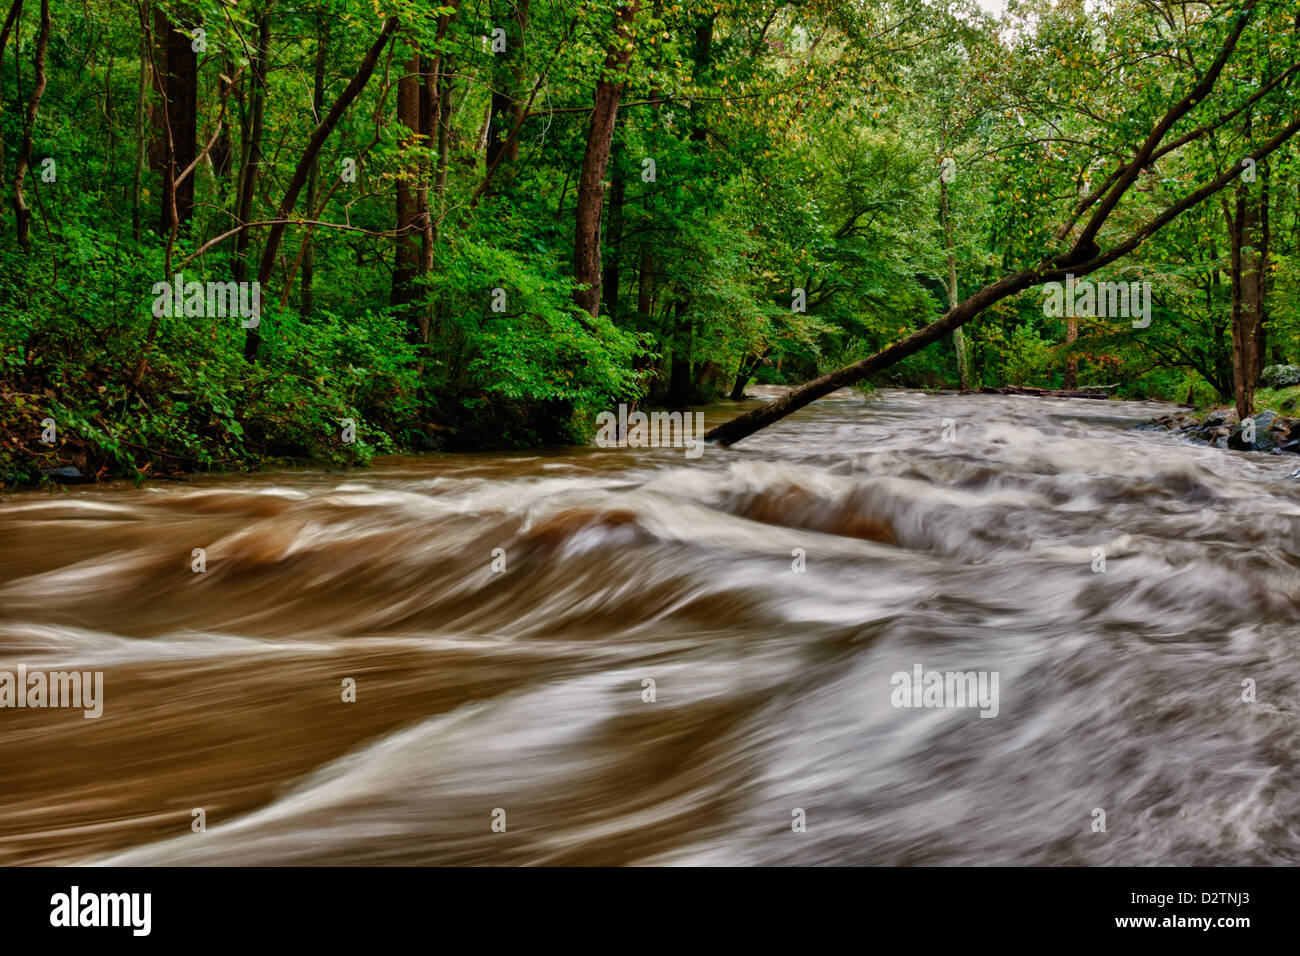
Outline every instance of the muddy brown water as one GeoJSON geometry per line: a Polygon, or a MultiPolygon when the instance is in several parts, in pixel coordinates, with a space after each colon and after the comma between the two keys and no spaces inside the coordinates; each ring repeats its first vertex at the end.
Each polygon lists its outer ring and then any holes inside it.
{"type": "MultiPolygon", "coordinates": [[[[1125,426],[1170,410],[1149,404],[882,392],[868,400],[840,392],[731,449],[570,449],[534,454],[392,458],[350,474],[307,471],[201,478],[185,484],[20,493],[0,498],[0,672],[101,671],[103,716],[72,708],[0,707],[0,864],[1294,864],[1300,861],[1300,481],[1285,479],[1296,459],[1216,451],[1125,426]],[[895,674],[927,671],[997,674],[996,717],[969,706],[898,707],[895,674]],[[192,570],[194,548],[205,549],[206,571],[192,570]]],[[[735,409],[706,409],[710,427],[735,409]]]]}

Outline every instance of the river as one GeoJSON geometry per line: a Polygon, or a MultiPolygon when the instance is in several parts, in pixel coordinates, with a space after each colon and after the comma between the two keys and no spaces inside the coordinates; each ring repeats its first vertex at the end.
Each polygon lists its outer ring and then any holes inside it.
{"type": "MultiPolygon", "coordinates": [[[[1300,632],[1300,481],[1285,479],[1297,460],[1187,446],[1176,434],[1125,430],[1170,409],[1158,405],[1002,396],[931,396],[888,390],[866,399],[842,391],[729,449],[566,449],[542,453],[390,458],[351,473],[310,470],[15,494],[0,499],[0,670],[102,672],[102,716],[54,707],[0,708],[0,864],[1295,864],[1300,862],[1300,632]],[[900,706],[899,677],[920,671],[995,677],[995,706],[900,706]]],[[[710,427],[736,409],[707,408],[710,427]]]]}

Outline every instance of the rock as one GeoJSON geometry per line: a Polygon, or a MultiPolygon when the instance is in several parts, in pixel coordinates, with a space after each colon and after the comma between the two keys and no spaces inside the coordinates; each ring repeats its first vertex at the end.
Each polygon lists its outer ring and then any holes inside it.
{"type": "Polygon", "coordinates": [[[1268,388],[1274,389],[1287,387],[1300,384],[1300,366],[1294,365],[1275,365],[1264,368],[1260,377],[1260,383],[1268,388]]]}
{"type": "Polygon", "coordinates": [[[69,481],[81,481],[85,478],[76,466],[64,466],[57,468],[44,470],[43,474],[47,477],[69,481]]]}
{"type": "Polygon", "coordinates": [[[1272,411],[1262,413],[1253,420],[1255,424],[1253,440],[1249,441],[1245,439],[1245,426],[1241,425],[1232,426],[1227,445],[1230,449],[1238,451],[1246,451],[1267,452],[1276,447],[1276,440],[1268,427],[1276,416],[1272,411]]]}

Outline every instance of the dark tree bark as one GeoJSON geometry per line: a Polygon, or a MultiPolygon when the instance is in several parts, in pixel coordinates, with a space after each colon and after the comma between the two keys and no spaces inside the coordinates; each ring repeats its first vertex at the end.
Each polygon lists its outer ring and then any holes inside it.
{"type": "Polygon", "coordinates": [[[161,88],[165,103],[167,156],[163,169],[160,232],[166,236],[175,228],[184,231],[193,216],[195,175],[181,176],[197,156],[197,55],[192,48],[192,39],[185,31],[196,24],[170,21],[164,12],[158,9],[156,21],[161,32],[157,39],[163,53],[161,88]]]}
{"type": "Polygon", "coordinates": [[[1232,293],[1231,322],[1233,349],[1234,403],[1239,419],[1243,420],[1253,413],[1255,388],[1261,368],[1259,352],[1262,319],[1263,263],[1258,197],[1249,196],[1247,190],[1239,186],[1229,227],[1232,293]]]}
{"type": "Polygon", "coordinates": [[[601,268],[600,225],[606,171],[626,69],[631,57],[630,30],[641,0],[633,0],[620,9],[615,21],[614,36],[605,58],[601,79],[597,82],[585,153],[579,181],[575,214],[575,280],[585,287],[574,292],[575,303],[593,318],[599,315],[602,272],[601,268]]]}
{"type": "Polygon", "coordinates": [[[729,396],[732,401],[741,401],[744,397],[744,391],[749,381],[762,363],[770,354],[772,350],[770,346],[759,355],[744,359],[740,363],[733,386],[729,396]]]}
{"type": "Polygon", "coordinates": [[[45,60],[51,32],[51,21],[48,0],[41,0],[40,17],[34,60],[34,84],[25,114],[21,142],[15,170],[13,203],[18,244],[25,249],[30,245],[31,212],[25,201],[24,185],[27,172],[30,165],[37,114],[47,83],[45,60]]]}
{"type": "Polygon", "coordinates": [[[689,303],[685,300],[679,300],[674,306],[674,331],[668,393],[665,401],[671,408],[683,408],[692,403],[693,395],[693,384],[691,374],[691,355],[693,335],[693,323],[689,303]]]}
{"type": "MultiPolygon", "coordinates": [[[[1239,418],[1243,420],[1253,413],[1256,386],[1263,368],[1265,340],[1264,319],[1264,297],[1266,281],[1268,232],[1267,209],[1267,165],[1260,165],[1258,183],[1237,182],[1233,201],[1223,200],[1230,250],[1232,370],[1234,404],[1239,418]]],[[[1250,137],[1252,118],[1248,112],[1244,122],[1244,136],[1250,137]]]]}
{"type": "Polygon", "coordinates": [[[626,165],[623,146],[619,142],[613,148],[609,217],[609,238],[610,254],[602,274],[602,292],[605,312],[612,317],[617,313],[621,280],[622,238],[624,226],[624,206],[626,190],[626,165]]]}
{"type": "MultiPolygon", "coordinates": [[[[390,16],[386,20],[377,38],[367,52],[356,73],[336,100],[328,113],[315,129],[291,178],[285,194],[278,207],[275,220],[270,228],[258,270],[258,280],[264,291],[273,270],[280,243],[297,199],[304,185],[311,165],[346,110],[367,85],[381,54],[397,27],[397,16],[390,16]]],[[[247,361],[255,360],[262,338],[255,327],[246,331],[244,354],[247,361]]]]}

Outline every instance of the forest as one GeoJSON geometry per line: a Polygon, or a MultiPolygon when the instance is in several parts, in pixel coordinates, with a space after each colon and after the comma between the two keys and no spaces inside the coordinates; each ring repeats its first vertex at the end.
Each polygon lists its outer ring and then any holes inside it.
{"type": "Polygon", "coordinates": [[[8,486],[53,478],[137,478],[304,462],[355,465],[388,453],[524,448],[590,442],[599,416],[622,404],[678,408],[741,400],[750,384],[791,385],[789,394],[709,433],[727,445],[839,387],[1103,389],[1109,396],[1228,408],[1240,421],[1258,410],[1295,411],[1300,380],[1300,183],[1295,135],[1300,126],[1300,12],[1275,0],[1017,0],[987,11],[973,0],[588,0],[287,0],[168,2],[9,0],[0,37],[0,482],[8,486]]]}

